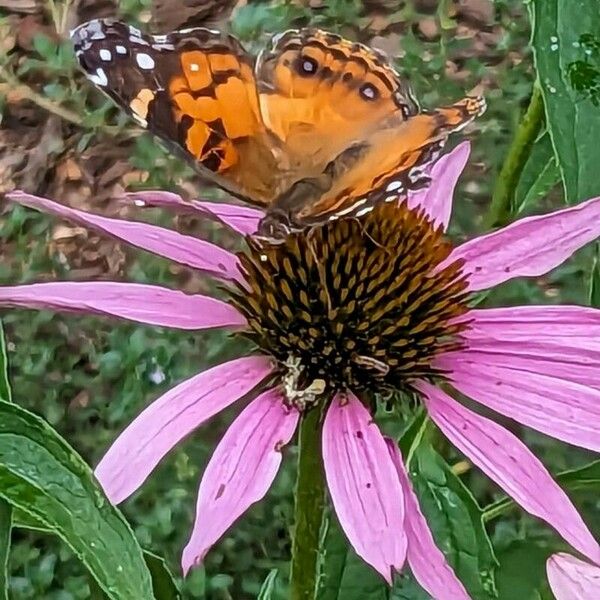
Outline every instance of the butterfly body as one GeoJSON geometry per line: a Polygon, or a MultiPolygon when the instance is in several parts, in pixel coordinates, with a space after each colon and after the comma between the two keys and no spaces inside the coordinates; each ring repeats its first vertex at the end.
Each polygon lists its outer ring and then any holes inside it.
{"type": "Polygon", "coordinates": [[[330,33],[312,29],[292,30],[273,37],[270,46],[256,57],[250,56],[233,36],[202,27],[152,37],[120,21],[95,20],[78,27],[72,34],[77,58],[89,79],[139,122],[185,156],[209,180],[241,200],[265,208],[267,215],[259,233],[270,239],[342,216],[357,216],[394,192],[397,197],[416,184],[416,172],[437,153],[451,132],[461,128],[484,110],[483,99],[469,97],[451,106],[421,113],[410,91],[383,54],[330,33]]]}

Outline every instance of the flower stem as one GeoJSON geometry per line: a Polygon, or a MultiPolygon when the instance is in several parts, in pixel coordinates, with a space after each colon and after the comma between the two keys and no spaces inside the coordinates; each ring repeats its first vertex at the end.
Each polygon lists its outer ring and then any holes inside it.
{"type": "Polygon", "coordinates": [[[319,545],[325,506],[325,485],[321,453],[321,410],[315,409],[304,414],[300,426],[298,456],[298,470],[296,488],[295,521],[295,531],[293,536],[290,587],[290,600],[313,600],[316,596],[318,579],[319,545]]]}
{"type": "Polygon", "coordinates": [[[485,227],[493,227],[507,224],[512,218],[512,204],[515,190],[533,144],[541,128],[544,117],[544,106],[540,83],[535,81],[529,105],[518,127],[496,181],[492,195],[491,204],[486,219],[485,227]]]}

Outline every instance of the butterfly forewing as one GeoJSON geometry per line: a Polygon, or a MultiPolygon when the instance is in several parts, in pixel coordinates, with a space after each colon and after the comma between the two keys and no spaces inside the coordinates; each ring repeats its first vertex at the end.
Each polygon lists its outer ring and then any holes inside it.
{"type": "Polygon", "coordinates": [[[248,144],[259,144],[264,140],[253,69],[253,60],[233,36],[202,28],[197,28],[154,36],[144,34],[135,28],[117,21],[95,20],[81,26],[72,33],[77,58],[89,79],[123,108],[140,124],[183,151],[189,159],[220,186],[238,196],[258,202],[266,202],[265,185],[249,185],[245,173],[256,173],[256,165],[247,164],[252,156],[260,155],[264,165],[271,153],[267,151],[249,152],[248,144]]]}

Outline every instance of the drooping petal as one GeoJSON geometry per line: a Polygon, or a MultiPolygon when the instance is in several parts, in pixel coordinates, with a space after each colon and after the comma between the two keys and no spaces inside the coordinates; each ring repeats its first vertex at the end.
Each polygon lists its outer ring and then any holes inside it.
{"type": "Polygon", "coordinates": [[[170,192],[158,191],[142,191],[128,194],[128,197],[141,206],[145,205],[158,207],[175,208],[181,211],[199,212],[217,219],[235,231],[243,235],[255,233],[259,222],[265,213],[257,209],[226,203],[210,202],[195,200],[185,200],[179,195],[170,192]]]}
{"type": "Polygon", "coordinates": [[[191,330],[218,327],[237,327],[245,325],[244,317],[231,306],[219,300],[200,295],[188,295],[182,292],[158,286],[144,284],[99,281],[95,282],[52,282],[0,287],[0,307],[5,306],[75,312],[113,316],[152,325],[191,330]]]}
{"type": "Polygon", "coordinates": [[[450,441],[527,511],[549,523],[575,548],[594,562],[600,561],[600,547],[596,542],[568,497],[551,477],[543,465],[516,436],[492,421],[465,408],[438,388],[422,380],[415,385],[423,395],[430,416],[450,441]]]}
{"type": "Polygon", "coordinates": [[[196,428],[216,414],[249,392],[271,372],[272,366],[267,357],[255,356],[233,360],[207,370],[177,385],[148,406],[120,435],[104,456],[94,471],[107,496],[115,504],[120,503],[138,489],[165,455],[178,443],[196,428]]]}
{"type": "Polygon", "coordinates": [[[454,190],[458,180],[467,162],[470,152],[470,143],[466,141],[458,145],[455,149],[438,159],[430,169],[431,184],[425,189],[410,193],[408,199],[408,207],[413,208],[419,206],[423,208],[436,225],[442,225],[444,229],[447,229],[451,214],[454,190]]]}
{"type": "Polygon", "coordinates": [[[281,448],[291,440],[298,422],[299,412],[284,406],[284,399],[280,392],[271,390],[264,393],[248,405],[229,428],[215,450],[206,468],[200,486],[194,527],[189,541],[183,552],[182,565],[184,573],[202,560],[210,548],[223,534],[249,507],[264,496],[273,482],[281,462],[281,448]]]}
{"type": "Polygon", "coordinates": [[[495,232],[475,238],[457,247],[440,267],[460,259],[465,260],[464,272],[469,274],[469,288],[473,291],[486,289],[516,277],[527,276],[540,276],[561,264],[577,250],[600,236],[600,198],[595,198],[575,206],[545,215],[523,218],[495,232]]]}
{"type": "Polygon", "coordinates": [[[6,195],[9,199],[29,207],[58,216],[95,229],[120,239],[131,245],[205,272],[219,279],[240,280],[241,276],[235,255],[211,243],[158,226],[134,221],[128,221],[106,217],[68,207],[47,199],[17,191],[6,195]]]}
{"type": "Polygon", "coordinates": [[[558,553],[551,556],[547,561],[546,566],[547,574],[551,589],[557,600],[598,600],[600,596],[600,567],[585,562],[565,553],[558,553]]]}
{"type": "Polygon", "coordinates": [[[431,531],[419,506],[418,500],[407,473],[397,444],[392,440],[388,438],[386,443],[404,493],[405,511],[405,529],[408,541],[407,556],[410,567],[419,584],[436,600],[470,600],[468,593],[447,562],[444,555],[435,543],[431,531]]]}
{"type": "Polygon", "coordinates": [[[373,567],[391,584],[393,568],[398,572],[404,564],[407,548],[407,542],[404,527],[404,506],[402,489],[383,436],[367,410],[355,395],[348,393],[337,395],[328,410],[323,424],[323,457],[326,477],[333,504],[341,526],[357,554],[373,567]]]}
{"type": "Polygon", "coordinates": [[[468,339],[496,340],[518,344],[531,341],[554,347],[561,351],[569,347],[600,351],[600,310],[588,307],[569,305],[551,306],[530,305],[524,306],[472,310],[468,314],[469,323],[468,339]]]}
{"type": "Polygon", "coordinates": [[[486,351],[468,349],[443,355],[437,358],[435,366],[448,372],[452,384],[458,391],[506,416],[558,439],[592,450],[600,451],[600,379],[599,358],[593,363],[578,362],[567,354],[550,356],[544,356],[545,348],[541,347],[537,356],[535,345],[530,346],[528,355],[524,353],[527,348],[515,352],[507,351],[500,343],[486,351]]]}

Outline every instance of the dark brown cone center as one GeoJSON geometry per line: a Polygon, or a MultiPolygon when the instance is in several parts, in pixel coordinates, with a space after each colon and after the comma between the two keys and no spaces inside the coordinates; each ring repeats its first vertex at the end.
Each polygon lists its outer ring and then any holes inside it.
{"type": "Polygon", "coordinates": [[[263,247],[250,238],[248,250],[239,254],[247,288],[240,285],[232,294],[232,302],[248,319],[248,328],[241,333],[278,361],[283,386],[290,403],[302,408],[336,392],[348,389],[373,393],[410,389],[411,382],[418,378],[432,379],[443,375],[432,364],[436,355],[462,346],[460,333],[466,326],[464,319],[456,319],[467,312],[467,282],[461,271],[462,263],[456,262],[442,266],[453,248],[439,228],[435,229],[423,211],[410,210],[403,204],[381,204],[363,218],[338,220],[306,232],[291,235],[280,245],[263,247]]]}

